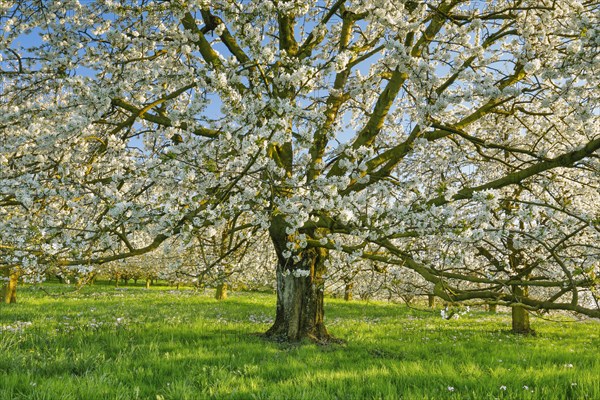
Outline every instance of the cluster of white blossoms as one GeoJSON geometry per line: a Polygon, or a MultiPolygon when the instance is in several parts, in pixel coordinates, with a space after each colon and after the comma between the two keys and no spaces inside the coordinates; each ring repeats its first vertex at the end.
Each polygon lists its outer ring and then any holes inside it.
{"type": "Polygon", "coordinates": [[[511,1],[367,1],[281,2],[216,0],[189,2],[3,2],[0,11],[0,93],[0,266],[20,265],[31,274],[42,273],[48,264],[85,267],[150,252],[172,237],[191,249],[198,233],[212,227],[220,232],[230,221],[250,238],[257,232],[270,233],[280,259],[293,260],[282,268],[292,270],[314,246],[346,253],[350,260],[375,259],[418,272],[433,285],[442,281],[505,287],[511,278],[519,282],[541,280],[552,301],[597,290],[599,224],[598,220],[600,123],[598,42],[599,8],[592,2],[527,0],[517,9],[511,1]]]}

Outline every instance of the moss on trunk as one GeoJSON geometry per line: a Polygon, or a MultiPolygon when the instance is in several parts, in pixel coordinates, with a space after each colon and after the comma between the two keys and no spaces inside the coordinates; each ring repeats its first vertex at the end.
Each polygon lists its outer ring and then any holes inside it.
{"type": "Polygon", "coordinates": [[[8,271],[8,280],[4,286],[2,292],[2,296],[3,302],[7,304],[16,303],[17,299],[16,295],[17,291],[17,286],[19,275],[17,268],[13,268],[8,271]]]}
{"type": "Polygon", "coordinates": [[[223,300],[227,299],[227,289],[228,291],[227,283],[223,282],[222,282],[217,285],[215,295],[215,299],[218,300],[223,300]]]}
{"type": "Polygon", "coordinates": [[[345,284],[344,293],[344,300],[347,301],[351,301],[353,298],[353,283],[351,282],[349,282],[345,284]]]}
{"type": "MultiPolygon", "coordinates": [[[[535,332],[531,329],[528,311],[521,305],[518,303],[512,306],[512,332],[519,334],[530,334],[535,332]]],[[[517,285],[513,285],[512,288],[513,293],[518,300],[528,295],[528,291],[527,287],[522,287],[517,285]]]]}
{"type": "Polygon", "coordinates": [[[430,294],[427,295],[428,299],[428,307],[430,308],[434,308],[435,306],[435,296],[436,295],[430,294]]]}

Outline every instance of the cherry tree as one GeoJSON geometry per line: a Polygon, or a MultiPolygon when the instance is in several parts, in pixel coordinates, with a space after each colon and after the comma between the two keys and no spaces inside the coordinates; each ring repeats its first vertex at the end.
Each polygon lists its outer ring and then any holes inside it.
{"type": "MultiPolygon", "coordinates": [[[[585,233],[572,226],[562,233],[590,248],[598,228],[598,185],[599,113],[598,32],[600,8],[596,1],[562,0],[427,0],[215,1],[33,0],[1,3],[0,73],[2,88],[0,123],[0,201],[3,229],[3,261],[16,252],[32,267],[50,261],[71,265],[97,264],[147,253],[176,235],[186,242],[204,228],[220,227],[240,213],[252,216],[246,229],[268,232],[276,254],[277,305],[275,322],[268,334],[294,340],[307,337],[325,341],[329,336],[323,321],[323,292],[330,250],[345,252],[352,259],[369,259],[411,269],[435,286],[437,293],[458,301],[472,296],[489,297],[489,290],[463,294],[452,282],[472,282],[472,270],[462,270],[460,257],[445,258],[439,245],[455,239],[485,266],[501,256],[472,251],[498,239],[508,245],[509,227],[493,239],[486,239],[485,221],[498,217],[491,230],[510,226],[511,214],[497,210],[520,187],[531,188],[526,200],[538,215],[556,206],[537,188],[563,174],[586,181],[585,206],[563,222],[591,224],[585,233]],[[23,230],[35,227],[39,241],[23,240],[23,230]],[[20,224],[5,224],[4,217],[23,214],[20,224]],[[137,244],[140,232],[149,239],[137,244]]],[[[558,266],[565,257],[576,257],[585,270],[598,269],[598,252],[586,251],[572,255],[534,230],[530,241],[549,246],[558,266]]],[[[553,298],[526,304],[532,308],[566,308],[598,317],[599,309],[553,298]]],[[[516,293],[501,298],[508,304],[526,301],[516,293]]],[[[590,282],[572,279],[568,287],[590,287],[590,282]]],[[[549,277],[555,284],[568,274],[549,277]]],[[[563,262],[565,269],[580,267],[563,262]]]]}

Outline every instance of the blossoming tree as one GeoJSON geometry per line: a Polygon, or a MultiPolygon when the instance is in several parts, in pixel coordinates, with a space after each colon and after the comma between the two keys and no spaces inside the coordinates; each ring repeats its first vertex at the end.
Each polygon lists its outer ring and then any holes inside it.
{"type": "MultiPolygon", "coordinates": [[[[444,258],[438,245],[459,238],[465,250],[484,248],[485,222],[493,213],[503,221],[511,213],[498,211],[518,187],[530,190],[527,202],[537,210],[555,207],[537,187],[563,174],[581,177],[589,189],[573,220],[589,222],[585,237],[573,227],[567,230],[580,241],[598,239],[598,154],[600,146],[598,48],[599,5],[595,2],[538,0],[395,0],[297,0],[195,1],[63,0],[59,1],[6,1],[2,3],[0,148],[2,217],[19,212],[25,216],[17,228],[1,219],[4,255],[32,268],[49,260],[72,265],[102,263],[151,251],[171,236],[189,237],[209,226],[221,227],[239,213],[252,216],[248,228],[268,231],[277,256],[277,306],[275,322],[268,334],[293,340],[308,336],[322,341],[329,337],[323,321],[323,287],[329,250],[410,268],[435,285],[437,292],[454,300],[489,295],[490,291],[462,292],[450,283],[473,281],[472,271],[461,269],[459,258],[444,258]],[[38,243],[21,240],[23,227],[35,227],[41,238],[38,243]],[[150,239],[138,245],[131,238],[141,231],[150,239]]],[[[566,308],[598,317],[599,310],[571,302],[530,300],[521,294],[505,293],[501,300],[534,308],[566,308]]],[[[593,288],[593,279],[569,280],[552,276],[570,288],[593,288]]],[[[598,270],[598,252],[583,252],[580,263],[598,270]]],[[[478,251],[482,273],[498,257],[478,251]]],[[[529,285],[520,275],[518,284],[505,278],[506,285],[529,285]]],[[[546,238],[531,230],[532,240],[542,243],[546,238]]],[[[478,282],[495,288],[498,282],[478,282]]]]}

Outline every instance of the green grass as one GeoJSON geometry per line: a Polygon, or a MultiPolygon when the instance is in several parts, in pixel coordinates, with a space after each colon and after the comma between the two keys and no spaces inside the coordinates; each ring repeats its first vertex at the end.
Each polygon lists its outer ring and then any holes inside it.
{"type": "MultiPolygon", "coordinates": [[[[20,289],[18,305],[0,307],[0,399],[353,399],[600,399],[600,322],[554,322],[532,319],[538,336],[521,337],[506,333],[511,321],[506,314],[490,315],[476,311],[457,320],[442,320],[439,314],[387,303],[345,302],[333,299],[326,301],[326,321],[330,332],[348,343],[325,346],[311,344],[287,345],[266,341],[257,334],[266,331],[274,311],[273,295],[254,293],[233,293],[227,301],[217,302],[209,296],[184,290],[178,292],[162,289],[146,290],[139,288],[117,289],[106,286],[95,286],[67,296],[53,297],[31,288],[20,289]],[[16,325],[18,321],[31,323],[14,332],[5,328],[16,325]]],[[[59,285],[53,285],[52,291],[63,290],[59,285]]]]}

